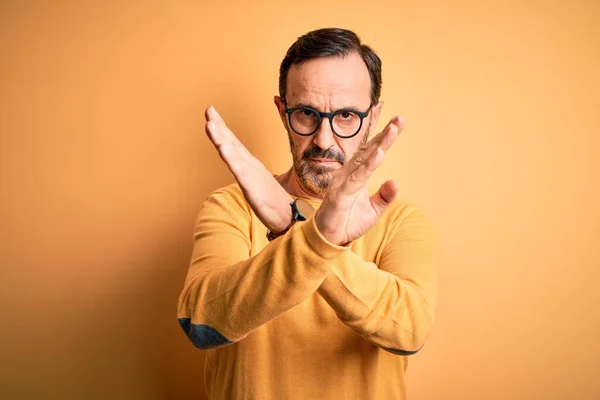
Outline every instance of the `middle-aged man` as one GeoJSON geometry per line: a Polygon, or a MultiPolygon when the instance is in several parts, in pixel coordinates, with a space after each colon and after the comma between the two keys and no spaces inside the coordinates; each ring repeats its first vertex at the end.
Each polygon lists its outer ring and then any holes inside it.
{"type": "Polygon", "coordinates": [[[302,36],[290,47],[280,67],[279,92],[274,101],[289,139],[294,166],[282,175],[273,176],[236,138],[213,107],[206,109],[206,132],[238,182],[215,191],[203,202],[195,225],[193,255],[178,307],[179,323],[195,346],[206,351],[205,382],[209,399],[406,399],[404,375],[408,356],[419,351],[431,331],[436,299],[436,277],[433,235],[429,220],[416,206],[395,199],[398,189],[395,181],[386,181],[372,196],[368,191],[367,181],[404,126],[400,117],[394,117],[380,134],[367,141],[381,113],[381,62],[378,56],[351,31],[331,28],[312,31],[302,36]]]}

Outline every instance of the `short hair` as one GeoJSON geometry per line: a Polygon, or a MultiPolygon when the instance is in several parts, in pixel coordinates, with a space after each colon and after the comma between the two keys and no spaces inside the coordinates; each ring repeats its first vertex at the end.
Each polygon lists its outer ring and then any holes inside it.
{"type": "Polygon", "coordinates": [[[382,78],[382,64],[381,60],[372,48],[361,43],[360,38],[352,31],[346,29],[336,28],[325,28],[311,31],[300,37],[296,41],[288,50],[280,66],[279,74],[279,91],[280,97],[285,98],[288,72],[292,65],[297,65],[312,59],[330,57],[343,57],[353,53],[359,54],[365,63],[369,72],[371,80],[371,106],[377,103],[381,94],[382,78]]]}

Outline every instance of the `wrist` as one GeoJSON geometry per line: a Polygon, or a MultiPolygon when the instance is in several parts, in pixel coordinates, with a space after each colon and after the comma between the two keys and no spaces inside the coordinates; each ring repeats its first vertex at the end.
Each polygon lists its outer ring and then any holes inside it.
{"type": "Polygon", "coordinates": [[[317,229],[322,237],[332,244],[336,245],[340,245],[338,237],[336,238],[335,232],[330,232],[326,227],[322,210],[320,207],[315,214],[315,224],[317,229]]]}
{"type": "Polygon", "coordinates": [[[272,229],[267,232],[267,239],[271,241],[284,234],[290,229],[292,225],[298,221],[305,221],[314,214],[315,210],[306,200],[298,198],[298,199],[291,201],[287,207],[287,211],[281,210],[278,214],[280,220],[278,230],[272,229]]]}
{"type": "Polygon", "coordinates": [[[286,231],[291,223],[293,216],[292,210],[290,205],[294,200],[290,198],[287,202],[283,204],[281,211],[279,213],[280,217],[280,221],[276,230],[273,230],[273,232],[278,234],[286,231]]]}

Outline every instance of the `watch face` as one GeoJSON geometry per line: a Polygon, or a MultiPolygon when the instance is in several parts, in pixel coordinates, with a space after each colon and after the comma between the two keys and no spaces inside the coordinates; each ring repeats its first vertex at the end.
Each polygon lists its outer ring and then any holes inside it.
{"type": "Polygon", "coordinates": [[[302,221],[307,219],[311,216],[312,216],[315,211],[312,205],[306,201],[302,199],[297,199],[295,202],[295,206],[298,213],[299,214],[298,219],[302,221]]]}

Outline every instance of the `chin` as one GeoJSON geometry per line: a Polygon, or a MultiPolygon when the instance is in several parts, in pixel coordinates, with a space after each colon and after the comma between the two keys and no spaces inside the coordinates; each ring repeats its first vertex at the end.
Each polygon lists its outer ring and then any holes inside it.
{"type": "Polygon", "coordinates": [[[303,162],[296,167],[296,173],[305,189],[317,195],[322,196],[328,187],[337,168],[323,165],[314,165],[311,163],[303,162]]]}
{"type": "Polygon", "coordinates": [[[312,166],[306,169],[308,170],[306,171],[308,176],[321,177],[325,175],[332,175],[335,170],[335,168],[328,166],[312,166]]]}
{"type": "Polygon", "coordinates": [[[303,176],[302,180],[307,187],[312,191],[319,194],[325,191],[328,187],[332,179],[332,171],[326,171],[316,172],[317,171],[310,173],[303,176]]]}

